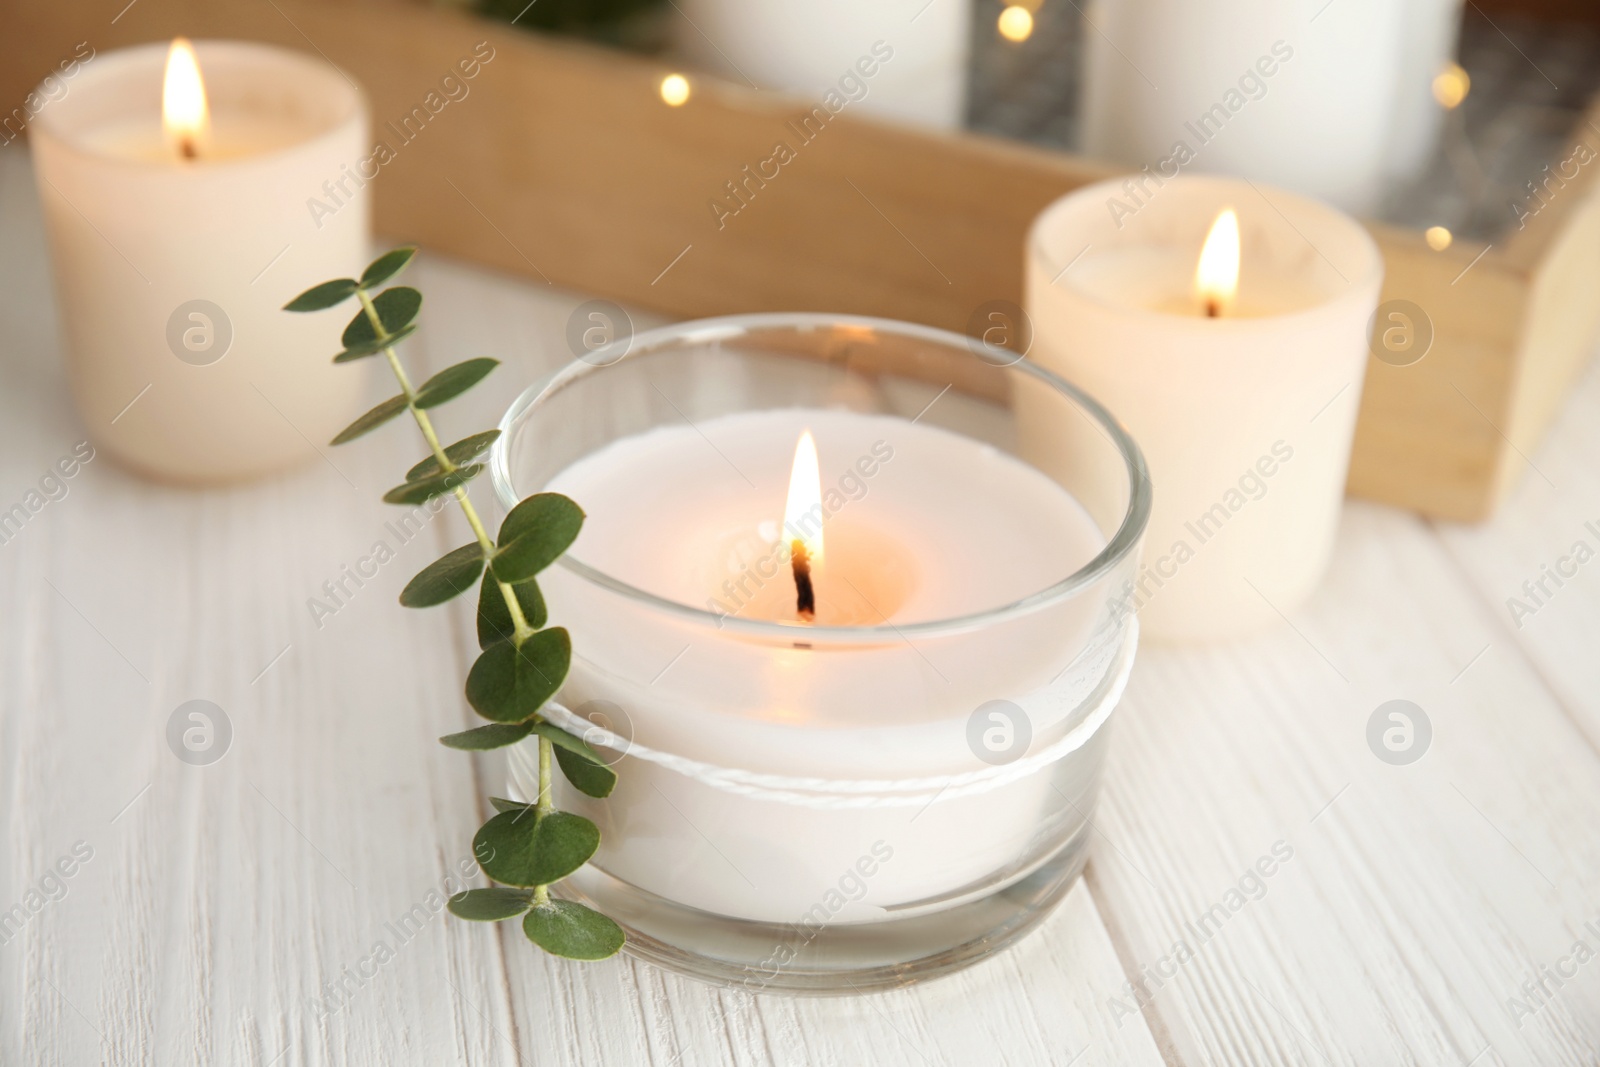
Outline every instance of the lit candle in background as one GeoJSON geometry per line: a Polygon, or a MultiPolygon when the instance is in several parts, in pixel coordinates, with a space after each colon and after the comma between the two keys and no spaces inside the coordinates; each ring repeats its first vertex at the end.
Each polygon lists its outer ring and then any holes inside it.
{"type": "MultiPolygon", "coordinates": [[[[1027,306],[1034,332],[1032,357],[1098,396],[1138,439],[1151,469],[1155,499],[1139,577],[1127,591],[1128,606],[1140,611],[1145,635],[1158,639],[1209,641],[1242,634],[1274,622],[1310,595],[1326,567],[1335,536],[1368,350],[1368,330],[1382,278],[1382,260],[1364,227],[1322,204],[1266,187],[1221,178],[1186,177],[1167,183],[1134,215],[1117,220],[1106,204],[1124,190],[1120,180],[1094,185],[1055,202],[1034,222],[1027,253],[1027,306]]],[[[1084,444],[1085,428],[1068,423],[1032,427],[1035,448],[1055,451],[1065,464],[1084,444]]]]}
{"type": "Polygon", "coordinates": [[[257,43],[176,41],[104,53],[84,69],[70,94],[39,115],[31,130],[35,169],[51,250],[69,379],[88,433],[103,450],[130,467],[161,479],[206,484],[253,477],[317,459],[316,449],[361,410],[365,382],[329,363],[340,346],[328,323],[280,313],[284,300],[311,281],[356,273],[369,257],[369,193],[356,187],[335,211],[314,219],[307,203],[368,153],[367,115],[363,96],[343,74],[319,59],[257,43]]]}

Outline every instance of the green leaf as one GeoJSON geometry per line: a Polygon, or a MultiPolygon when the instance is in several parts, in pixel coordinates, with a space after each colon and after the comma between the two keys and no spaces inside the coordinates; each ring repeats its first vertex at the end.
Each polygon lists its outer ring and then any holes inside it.
{"type": "MultiPolygon", "coordinates": [[[[445,449],[445,455],[452,464],[459,467],[476,459],[498,439],[500,431],[495,429],[476,434],[456,442],[445,449]]],[[[413,481],[436,474],[440,469],[437,459],[430,455],[407,472],[406,481],[413,481]]]]}
{"type": "Polygon", "coordinates": [[[554,811],[539,819],[525,807],[518,810],[501,812],[484,825],[474,839],[474,853],[483,871],[494,880],[510,885],[528,887],[552,884],[579,869],[594,853],[600,841],[599,830],[592,822],[578,815],[554,811]]]}
{"type": "Polygon", "coordinates": [[[416,505],[443,493],[449,492],[469,481],[484,469],[482,465],[475,464],[419,481],[407,482],[386,492],[382,500],[388,503],[402,505],[416,505]]]}
{"type": "Polygon", "coordinates": [[[495,723],[440,737],[440,742],[448,747],[466,751],[485,751],[508,746],[521,740],[531,733],[533,724],[501,724],[495,723]]]}
{"type": "Polygon", "coordinates": [[[359,281],[361,287],[370,289],[382,284],[400,272],[416,254],[417,248],[409,246],[393,249],[379,257],[366,267],[359,281]]]}
{"type": "Polygon", "coordinates": [[[483,651],[470,669],[466,685],[466,695],[473,708],[486,718],[500,723],[521,723],[534,716],[555,693],[566,676],[570,665],[571,649],[570,637],[564,628],[554,627],[532,635],[519,647],[509,642],[494,644],[483,651]]]}
{"type": "Polygon", "coordinates": [[[532,577],[553,563],[576,539],[584,521],[584,512],[569,498],[557,493],[540,493],[528,497],[514,507],[503,522],[499,534],[499,547],[491,564],[495,576],[501,580],[514,583],[532,577]]]}
{"type": "Polygon", "coordinates": [[[620,950],[625,940],[624,932],[613,920],[580,904],[571,901],[552,899],[545,903],[536,905],[528,912],[523,921],[524,931],[529,940],[553,955],[574,960],[593,961],[609,958],[620,950]]]}
{"type": "Polygon", "coordinates": [[[398,330],[382,341],[374,339],[351,347],[337,354],[333,359],[333,363],[346,363],[371,356],[379,352],[384,348],[396,344],[412,334],[416,328],[416,323],[410,323],[398,330]]]}
{"type": "Polygon", "coordinates": [[[495,887],[469,890],[451,896],[447,903],[450,912],[459,918],[474,921],[499,921],[519,916],[526,912],[533,902],[533,893],[528,890],[495,887]]]}
{"type": "Polygon", "coordinates": [[[415,576],[400,593],[399,600],[403,606],[415,608],[428,607],[443,603],[469,589],[478,579],[484,568],[484,559],[482,547],[475,541],[450,552],[430,564],[415,576]]]}
{"type": "Polygon", "coordinates": [[[420,408],[431,408],[452,399],[470,388],[485,377],[498,365],[498,361],[490,358],[479,358],[452,365],[427,380],[417,392],[416,404],[420,408]]]}
{"type": "Polygon", "coordinates": [[[532,732],[549,741],[560,750],[565,750],[593,763],[603,763],[603,759],[591,746],[575,735],[548,722],[540,722],[532,725],[532,732]]]}
{"type": "Polygon", "coordinates": [[[502,813],[526,810],[531,811],[535,808],[532,805],[491,796],[490,801],[497,811],[502,813]]]}
{"type": "MultiPolygon", "coordinates": [[[[386,333],[393,335],[413,321],[419,311],[422,301],[422,294],[414,288],[399,286],[385,290],[371,300],[386,333]]],[[[346,350],[379,340],[364,307],[346,327],[342,335],[342,343],[346,350]]]]}
{"type": "Polygon", "coordinates": [[[304,291],[284,306],[284,310],[295,312],[309,312],[333,307],[347,299],[356,292],[357,284],[353,279],[344,278],[325,282],[304,291]]]}
{"type": "Polygon", "coordinates": [[[371,409],[340,432],[330,443],[336,445],[346,443],[359,437],[388,421],[406,409],[406,399],[403,394],[392,397],[371,409]]]}
{"type": "Polygon", "coordinates": [[[563,774],[574,787],[588,796],[602,798],[609,796],[617,783],[617,774],[602,762],[591,760],[565,747],[554,747],[554,754],[563,774]]]}
{"type": "Polygon", "coordinates": [[[535,866],[533,851],[537,819],[532,807],[522,807],[497,814],[482,826],[474,838],[474,855],[484,873],[494,880],[511,885],[529,887],[540,884],[533,877],[535,866]]]}
{"type": "MultiPolygon", "coordinates": [[[[477,633],[481,650],[501,641],[509,641],[514,635],[514,625],[504,597],[492,573],[485,573],[481,587],[477,615],[477,633]]],[[[543,628],[548,620],[547,609],[539,587],[532,578],[511,586],[529,626],[537,630],[543,628]]]]}
{"type": "Polygon", "coordinates": [[[540,885],[552,884],[572,874],[584,865],[595,853],[602,837],[596,825],[588,819],[575,814],[556,811],[545,815],[536,825],[534,841],[535,864],[533,872],[540,885]]]}

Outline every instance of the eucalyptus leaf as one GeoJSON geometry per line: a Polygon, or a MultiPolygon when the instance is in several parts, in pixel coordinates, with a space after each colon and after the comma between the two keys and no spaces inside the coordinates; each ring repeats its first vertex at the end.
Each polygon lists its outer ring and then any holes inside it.
{"type": "Polygon", "coordinates": [[[406,246],[389,251],[376,259],[366,267],[359,281],[361,287],[369,289],[382,284],[400,272],[416,254],[417,248],[410,246],[406,246]]]}
{"type": "Polygon", "coordinates": [[[475,541],[450,552],[430,564],[415,576],[400,593],[399,600],[403,606],[417,608],[428,607],[443,603],[464,592],[477,582],[484,567],[483,548],[475,541]]]}
{"type": "Polygon", "coordinates": [[[386,347],[393,345],[410,336],[416,329],[416,323],[410,323],[396,331],[384,340],[374,339],[349,347],[332,358],[334,363],[346,363],[375,355],[386,347]]]}
{"type": "MultiPolygon", "coordinates": [[[[417,290],[409,287],[397,286],[383,291],[371,300],[386,333],[392,335],[411,323],[415,318],[422,304],[422,294],[417,290]]],[[[376,342],[378,338],[364,306],[345,328],[341,340],[346,350],[362,344],[376,342]]]]}
{"type": "MultiPolygon", "coordinates": [[[[514,635],[514,624],[503,594],[492,573],[486,573],[482,581],[476,619],[478,640],[481,649],[502,641],[509,641],[514,635]]],[[[548,613],[540,588],[532,578],[511,586],[528,625],[536,630],[542,629],[548,620],[548,613]]]]}
{"type": "Polygon", "coordinates": [[[570,665],[571,649],[570,638],[565,628],[555,627],[533,634],[519,647],[510,642],[494,644],[483,651],[470,669],[466,684],[466,695],[473,708],[486,718],[500,723],[521,723],[534,716],[555,693],[565,678],[570,665]]]}
{"type": "Polygon", "coordinates": [[[356,292],[357,284],[353,279],[344,278],[325,282],[304,291],[284,306],[284,310],[294,312],[309,312],[333,307],[347,299],[356,292]]]}
{"type": "MultiPolygon", "coordinates": [[[[494,443],[500,435],[500,430],[496,429],[472,435],[445,448],[445,455],[452,465],[459,467],[477,458],[494,443]]],[[[406,475],[406,481],[413,481],[432,476],[441,470],[436,457],[430,455],[410,469],[406,475]]]]}
{"type": "Polygon", "coordinates": [[[531,887],[541,884],[535,878],[536,866],[534,855],[535,830],[538,820],[532,807],[498,813],[482,826],[474,838],[474,855],[483,872],[496,881],[514,886],[531,887]]]}
{"type": "Polygon", "coordinates": [[[603,758],[590,746],[577,736],[550,723],[540,721],[532,725],[532,732],[549,741],[557,748],[574,754],[589,762],[603,763],[603,758]]]}
{"type": "Polygon", "coordinates": [[[547,722],[539,722],[531,725],[531,732],[552,743],[554,754],[563,774],[573,786],[589,796],[603,798],[610,795],[617,781],[617,775],[596,751],[578,737],[547,722]]]}
{"type": "Polygon", "coordinates": [[[532,723],[504,724],[493,723],[465,731],[443,736],[438,740],[448,747],[466,751],[486,751],[505,747],[520,741],[531,733],[532,723]]]}
{"type": "Polygon", "coordinates": [[[534,805],[518,802],[503,798],[490,796],[490,801],[497,811],[501,813],[527,810],[531,813],[534,809],[534,805]]]}
{"type": "Polygon", "coordinates": [[[330,443],[336,445],[346,443],[359,437],[388,421],[407,408],[406,398],[403,394],[392,397],[376,406],[361,416],[337,435],[330,443]]]}
{"type": "Polygon", "coordinates": [[[402,505],[416,505],[443,493],[449,492],[469,481],[483,470],[483,466],[477,464],[459,468],[452,472],[417,481],[403,483],[385,493],[383,500],[388,503],[402,505]]]}
{"type": "Polygon", "coordinates": [[[557,811],[548,813],[536,823],[532,875],[540,885],[552,884],[574,873],[592,857],[599,846],[601,835],[596,825],[588,819],[575,814],[557,811]]]}
{"type": "Polygon", "coordinates": [[[553,747],[554,755],[563,774],[572,785],[586,795],[597,798],[607,798],[616,786],[618,775],[603,762],[593,761],[567,748],[553,747]]]}
{"type": "Polygon", "coordinates": [[[520,916],[527,911],[533,901],[533,894],[529,890],[498,887],[468,890],[451,896],[447,903],[450,912],[459,918],[474,921],[499,921],[520,916]]]}
{"type": "Polygon", "coordinates": [[[624,932],[613,920],[576,902],[554,899],[534,906],[524,917],[523,928],[529,940],[553,955],[574,960],[592,961],[609,958],[620,950],[625,940],[624,932]]]}
{"type": "Polygon", "coordinates": [[[463,393],[485,377],[498,365],[498,361],[490,358],[478,358],[456,364],[441,371],[426,381],[417,392],[416,404],[420,408],[430,408],[446,402],[463,393]]]}
{"type": "Polygon", "coordinates": [[[499,547],[491,563],[495,576],[501,580],[514,583],[530,578],[546,568],[571,546],[581,529],[585,516],[581,508],[567,497],[556,493],[539,493],[526,498],[514,507],[503,522],[499,534],[499,547]]]}

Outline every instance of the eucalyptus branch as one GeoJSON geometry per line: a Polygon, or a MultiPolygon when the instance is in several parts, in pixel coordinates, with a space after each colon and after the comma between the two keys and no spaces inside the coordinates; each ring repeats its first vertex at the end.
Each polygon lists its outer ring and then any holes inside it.
{"type": "Polygon", "coordinates": [[[521,917],[527,938],[553,954],[576,959],[605,959],[620,949],[625,936],[614,921],[577,903],[550,897],[549,887],[582,867],[599,847],[600,833],[590,819],[553,809],[553,763],[580,793],[602,799],[613,790],[617,776],[584,741],[546,721],[540,712],[566,678],[571,662],[570,636],[563,627],[546,627],[547,609],[535,578],[567,549],[580,531],[584,513],[570,499],[555,493],[534,494],[515,505],[493,538],[471,501],[467,485],[484,467],[478,460],[500,435],[498,430],[485,431],[444,447],[427,412],[471,388],[499,364],[493,359],[468,360],[439,372],[419,387],[412,384],[394,348],[414,331],[422,297],[413,287],[397,286],[372,293],[407,266],[416,249],[402,247],[377,258],[358,279],[337,279],[308,289],[285,306],[288,311],[307,312],[332,307],[356,296],[362,308],[345,328],[336,364],[383,354],[401,390],[347,427],[331,443],[346,444],[408,410],[431,452],[383,497],[386,502],[412,506],[446,493],[454,496],[476,538],[426,567],[401,591],[400,603],[410,608],[443,604],[478,583],[477,631],[481,653],[467,675],[467,702],[491,724],[441,738],[445,745],[467,751],[494,750],[534,736],[538,750],[538,785],[533,804],[490,798],[497,812],[476,834],[473,848],[486,875],[510,887],[469,890],[449,899],[450,911],[463,919],[490,921],[521,917]]]}

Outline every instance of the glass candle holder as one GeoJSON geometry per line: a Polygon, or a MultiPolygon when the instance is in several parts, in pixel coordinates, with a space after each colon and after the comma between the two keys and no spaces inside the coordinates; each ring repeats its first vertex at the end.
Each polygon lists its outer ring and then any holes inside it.
{"type": "MultiPolygon", "coordinates": [[[[1111,716],[1133,660],[1138,628],[1124,598],[1152,497],[1138,446],[1096,400],[1011,351],[931,328],[859,317],[785,313],[683,323],[599,348],[521,396],[505,416],[490,465],[502,507],[542,490],[566,492],[589,513],[574,547],[539,578],[552,620],[572,633],[572,670],[545,717],[584,738],[612,762],[619,779],[610,797],[595,801],[555,776],[555,803],[597,823],[603,843],[590,864],[556,888],[622,923],[632,955],[692,976],[756,991],[847,993],[901,985],[964,967],[1003,949],[1038,924],[1082,870],[1111,716]],[[1053,428],[1065,420],[1096,427],[1069,455],[1053,428]],[[808,476],[795,444],[803,432],[815,444],[818,461],[808,476]],[[797,557],[807,565],[815,612],[803,610],[797,557]]],[[[537,744],[509,749],[510,790],[523,799],[537,794],[537,744]]]]}

